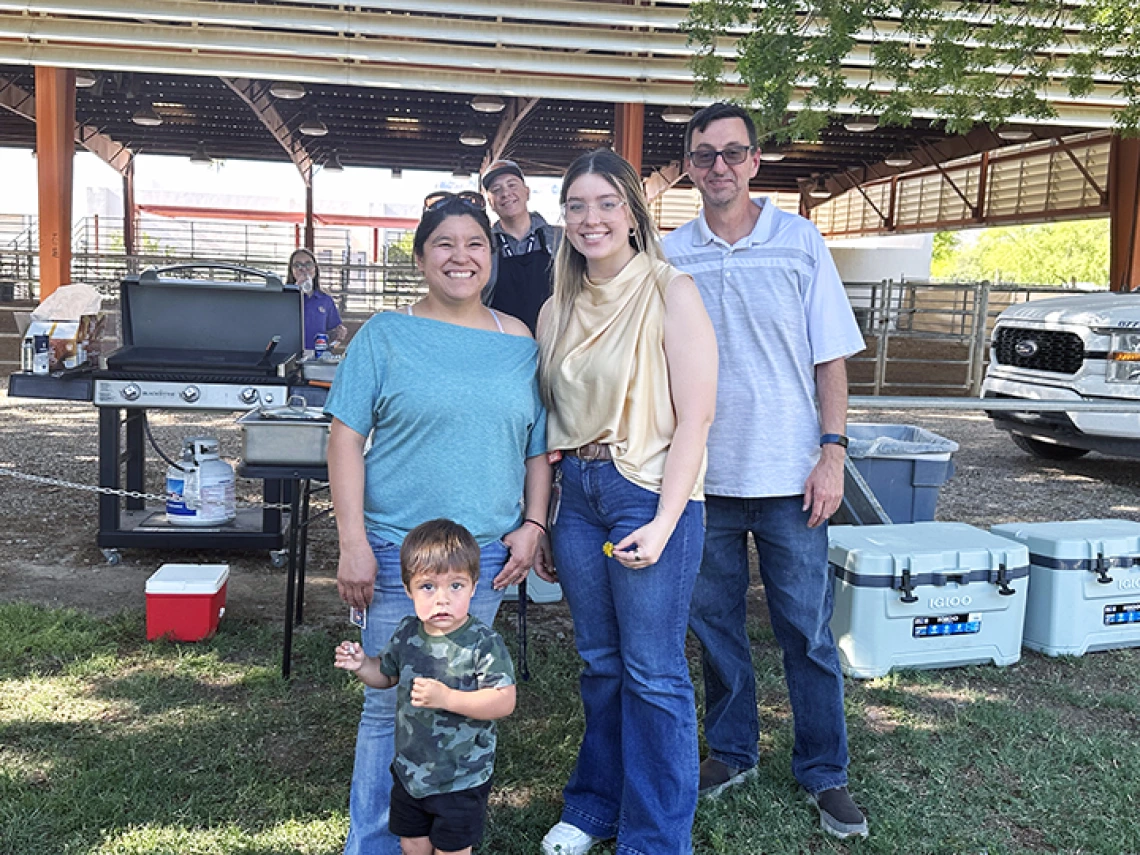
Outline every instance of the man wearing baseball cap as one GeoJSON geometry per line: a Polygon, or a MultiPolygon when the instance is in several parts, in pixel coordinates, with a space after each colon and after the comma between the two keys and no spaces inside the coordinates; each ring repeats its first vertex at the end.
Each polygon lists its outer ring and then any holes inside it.
{"type": "Polygon", "coordinates": [[[499,218],[493,227],[494,246],[492,274],[483,295],[484,302],[492,308],[520,318],[534,333],[539,310],[551,293],[553,270],[552,261],[562,237],[562,229],[548,224],[540,214],[528,211],[530,192],[520,168],[513,160],[498,160],[491,164],[482,178],[482,185],[489,197],[491,206],[499,218]]]}

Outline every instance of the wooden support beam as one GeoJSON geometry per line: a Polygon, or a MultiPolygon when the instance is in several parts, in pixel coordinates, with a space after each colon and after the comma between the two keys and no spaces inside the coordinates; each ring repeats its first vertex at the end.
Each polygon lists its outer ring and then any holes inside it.
{"type": "Polygon", "coordinates": [[[491,163],[508,156],[510,144],[525,118],[539,103],[540,99],[534,98],[510,98],[500,118],[498,127],[489,149],[480,166],[480,175],[486,172],[491,163]]]}
{"type": "Polygon", "coordinates": [[[222,77],[218,78],[252,109],[262,123],[278,142],[293,162],[307,185],[311,183],[313,162],[299,135],[290,130],[286,122],[275,107],[274,100],[269,91],[269,84],[244,78],[232,78],[222,77]]]}
{"type": "MultiPolygon", "coordinates": [[[[133,156],[133,152],[123,144],[100,132],[94,126],[77,124],[75,128],[75,140],[123,175],[133,156]]],[[[36,119],[35,96],[14,83],[8,78],[0,76],[0,106],[35,123],[36,119]]]]}
{"type": "Polygon", "coordinates": [[[626,103],[615,105],[615,127],[614,150],[628,161],[637,173],[641,173],[644,123],[644,104],[634,104],[626,103]]]}
{"type": "Polygon", "coordinates": [[[305,191],[304,246],[311,252],[315,252],[315,239],[313,209],[313,193],[311,173],[307,177],[305,191]]]}
{"type": "Polygon", "coordinates": [[[1140,285],[1140,264],[1137,257],[1140,253],[1140,138],[1124,138],[1114,133],[1111,141],[1109,167],[1110,247],[1110,289],[1116,291],[1133,291],[1140,285]]]}
{"type": "Polygon", "coordinates": [[[123,230],[124,252],[128,258],[128,265],[134,264],[133,256],[137,254],[135,227],[136,221],[136,208],[134,188],[134,164],[132,159],[123,175],[123,230]]]}
{"type": "Polygon", "coordinates": [[[37,65],[35,72],[36,129],[38,174],[40,246],[39,253],[40,270],[39,299],[44,300],[60,286],[70,284],[73,171],[75,144],[75,89],[74,70],[37,65]]]}

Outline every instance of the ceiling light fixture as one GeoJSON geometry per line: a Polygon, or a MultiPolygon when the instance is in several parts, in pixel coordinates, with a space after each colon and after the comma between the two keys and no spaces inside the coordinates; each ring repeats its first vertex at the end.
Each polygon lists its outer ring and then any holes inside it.
{"type": "Polygon", "coordinates": [[[684,107],[668,106],[661,113],[661,117],[664,122],[672,124],[683,124],[687,123],[694,113],[690,108],[684,107]]]}
{"type": "Polygon", "coordinates": [[[1003,140],[1013,142],[1020,142],[1028,140],[1033,136],[1033,132],[1028,128],[1022,125],[1011,125],[1000,125],[996,132],[998,137],[1003,140]]]}
{"type": "Polygon", "coordinates": [[[93,72],[89,70],[78,70],[75,74],[75,84],[77,88],[90,88],[95,86],[98,80],[97,75],[93,72]]]}
{"type": "Polygon", "coordinates": [[[133,114],[132,120],[135,124],[146,127],[153,127],[160,126],[163,122],[162,116],[155,112],[152,104],[148,103],[133,114]]]}
{"type": "Polygon", "coordinates": [[[315,113],[303,121],[299,127],[299,132],[304,135],[315,137],[322,137],[328,134],[328,128],[315,113]]]}
{"type": "Polygon", "coordinates": [[[503,99],[497,96],[489,95],[478,95],[471,99],[470,105],[476,111],[482,113],[497,113],[505,109],[506,103],[503,99]]]}
{"type": "Polygon", "coordinates": [[[204,141],[200,141],[197,145],[195,150],[189,159],[191,163],[198,165],[211,165],[214,159],[207,153],[204,141]]]}
{"type": "Polygon", "coordinates": [[[414,117],[398,116],[387,116],[385,120],[389,123],[398,124],[419,124],[420,120],[414,117]]]}
{"type": "Polygon", "coordinates": [[[786,158],[785,152],[774,146],[761,146],[759,153],[759,160],[766,162],[779,162],[786,158]]]}
{"type": "Polygon", "coordinates": [[[326,161],[324,165],[324,171],[335,172],[344,172],[344,167],[340,160],[338,152],[334,150],[331,156],[326,161]]]}
{"type": "Polygon", "coordinates": [[[895,150],[884,159],[884,164],[891,167],[902,168],[913,164],[913,157],[900,147],[896,147],[895,150]]]}
{"type": "Polygon", "coordinates": [[[609,129],[603,128],[580,128],[578,133],[591,136],[609,136],[611,132],[609,129]]]}
{"type": "Polygon", "coordinates": [[[298,83],[289,81],[275,81],[270,85],[269,92],[274,97],[283,100],[298,100],[304,98],[307,92],[304,86],[298,83]]]}
{"type": "Polygon", "coordinates": [[[476,129],[469,129],[462,132],[459,139],[462,145],[475,147],[487,144],[487,137],[483,132],[476,129]]]}
{"type": "Polygon", "coordinates": [[[817,175],[811,184],[807,192],[809,197],[816,199],[827,199],[831,197],[831,191],[827,188],[824,175],[817,175]]]}
{"type": "Polygon", "coordinates": [[[878,126],[878,121],[874,116],[858,115],[844,121],[843,125],[846,130],[855,133],[866,133],[875,130],[878,126]]]}

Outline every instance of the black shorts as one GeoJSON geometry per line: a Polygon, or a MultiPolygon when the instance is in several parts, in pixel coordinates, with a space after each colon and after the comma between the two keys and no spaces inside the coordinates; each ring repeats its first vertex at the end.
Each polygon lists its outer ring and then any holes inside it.
{"type": "Polygon", "coordinates": [[[484,832],[486,811],[491,781],[470,789],[417,798],[411,796],[393,772],[393,783],[390,802],[389,831],[398,837],[416,838],[427,837],[437,850],[456,851],[480,843],[484,832]]]}

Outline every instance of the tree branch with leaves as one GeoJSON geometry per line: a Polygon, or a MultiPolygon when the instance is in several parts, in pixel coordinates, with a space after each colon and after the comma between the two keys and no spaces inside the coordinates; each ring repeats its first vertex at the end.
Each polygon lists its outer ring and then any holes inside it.
{"type": "Polygon", "coordinates": [[[1073,98],[1087,97],[1098,83],[1115,85],[1127,104],[1114,115],[1119,129],[1126,134],[1140,134],[1140,32],[1137,7],[1122,0],[1090,0],[1079,5],[1051,0],[947,3],[934,0],[847,2],[839,0],[700,0],[692,4],[684,27],[696,51],[692,64],[699,94],[717,97],[736,76],[748,94],[738,99],[753,111],[761,134],[781,141],[815,138],[837,112],[875,115],[882,126],[907,126],[917,113],[942,123],[949,133],[965,133],[975,125],[1048,119],[1056,115],[1048,94],[1059,87],[1073,98]],[[731,66],[721,46],[731,41],[736,45],[731,66]]]}

